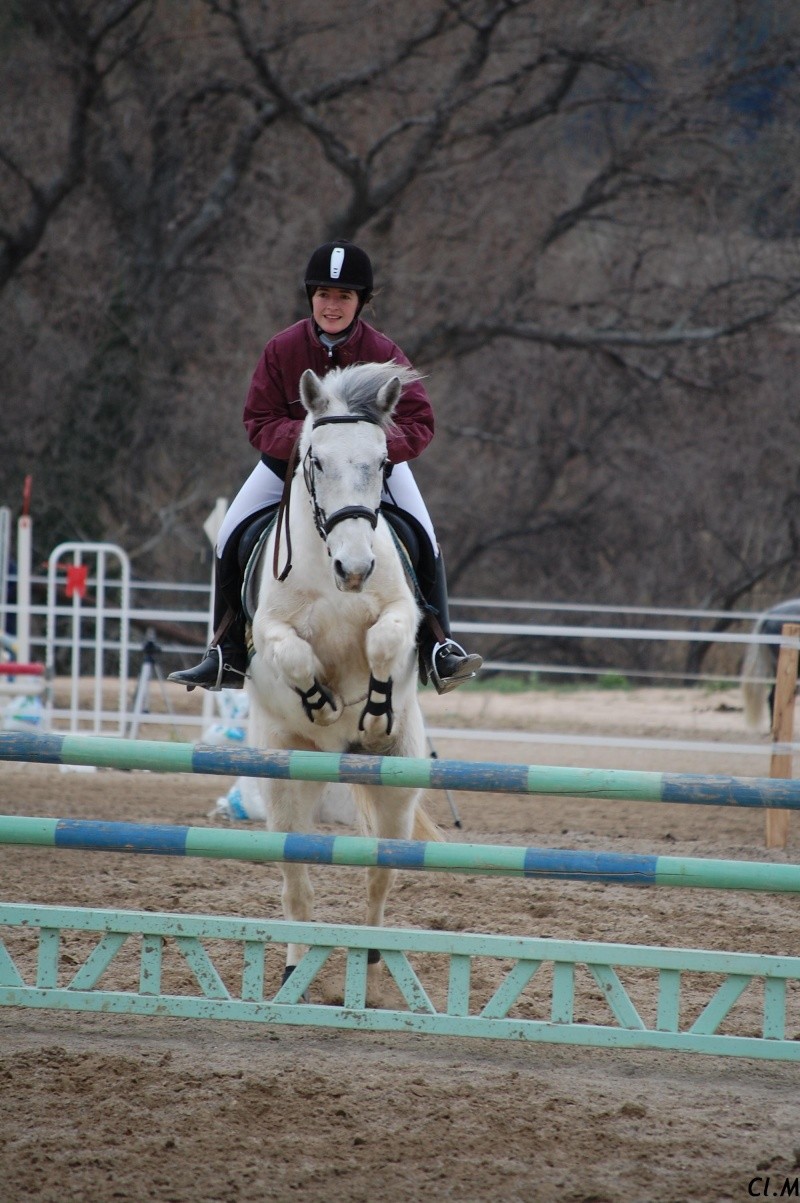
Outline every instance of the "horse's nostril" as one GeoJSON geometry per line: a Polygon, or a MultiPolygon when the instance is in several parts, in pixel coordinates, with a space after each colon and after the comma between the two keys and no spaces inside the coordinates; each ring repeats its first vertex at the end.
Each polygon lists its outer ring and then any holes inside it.
{"type": "Polygon", "coordinates": [[[334,574],[338,587],[349,592],[357,592],[362,589],[374,571],[375,561],[374,556],[365,565],[357,564],[346,566],[341,559],[335,558],[333,562],[334,574]]]}

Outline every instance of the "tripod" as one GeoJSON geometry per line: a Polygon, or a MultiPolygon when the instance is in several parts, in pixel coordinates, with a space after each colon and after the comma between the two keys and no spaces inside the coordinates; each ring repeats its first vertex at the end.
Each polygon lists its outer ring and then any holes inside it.
{"type": "MultiPolygon", "coordinates": [[[[462,828],[462,823],[460,814],[450,791],[445,789],[446,795],[454,822],[455,828],[462,828]]],[[[431,758],[438,759],[438,754],[429,735],[427,735],[427,740],[430,751],[431,758]]]]}
{"type": "Polygon", "coordinates": [[[159,684],[166,711],[173,718],[174,712],[166,692],[165,679],[157,659],[161,652],[161,647],[156,643],[154,628],[147,628],[145,641],[142,647],[143,659],[139,674],[128,737],[136,738],[141,716],[149,712],[149,688],[151,679],[155,677],[159,684]]]}

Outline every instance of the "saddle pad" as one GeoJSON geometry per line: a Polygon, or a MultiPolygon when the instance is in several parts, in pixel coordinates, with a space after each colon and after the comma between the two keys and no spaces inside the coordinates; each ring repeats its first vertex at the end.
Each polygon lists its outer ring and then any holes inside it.
{"type": "Polygon", "coordinates": [[[381,503],[381,512],[387,521],[394,534],[404,549],[416,577],[416,584],[424,597],[428,596],[436,575],[436,563],[430,541],[423,527],[411,514],[386,501],[381,503]]]}
{"type": "MultiPolygon", "coordinates": [[[[272,511],[258,517],[252,525],[246,529],[240,540],[240,551],[244,551],[246,561],[243,567],[243,581],[241,593],[242,608],[247,622],[252,623],[258,601],[258,584],[260,580],[261,563],[266,545],[277,517],[277,506],[272,511]],[[265,518],[267,523],[260,531],[255,529],[265,518]],[[252,543],[252,551],[247,551],[246,542],[252,543]]],[[[419,589],[414,573],[427,575],[433,571],[428,562],[431,558],[427,539],[422,530],[415,531],[415,521],[411,516],[391,505],[384,503],[381,507],[381,511],[389,524],[398,544],[398,550],[405,553],[410,571],[412,587],[419,589]]]]}
{"type": "Polygon", "coordinates": [[[248,557],[244,570],[241,594],[242,607],[247,623],[252,623],[258,602],[258,584],[260,580],[261,563],[270,534],[275,524],[277,515],[273,513],[258,536],[254,546],[248,557]]]}

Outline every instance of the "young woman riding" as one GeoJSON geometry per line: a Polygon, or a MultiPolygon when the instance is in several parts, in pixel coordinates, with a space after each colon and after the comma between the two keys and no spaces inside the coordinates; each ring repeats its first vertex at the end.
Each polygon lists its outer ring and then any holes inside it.
{"type": "MultiPolygon", "coordinates": [[[[242,575],[238,554],[239,537],[257,516],[280,502],[290,454],[307,416],[299,399],[299,378],[308,367],[322,377],[329,369],[359,363],[394,361],[411,366],[400,347],[360,317],[373,292],[373,272],[368,254],[350,242],[334,241],[319,247],[312,254],[303,277],[312,315],[277,334],[268,342],[256,367],[245,404],[243,419],[251,443],[262,457],[228,509],[216,541],[215,638],[200,665],[170,674],[169,678],[192,689],[198,686],[213,690],[242,687],[247,668],[244,619],[240,599],[242,575]]],[[[424,671],[441,694],[473,678],[483,662],[480,657],[466,652],[450,635],[445,569],[433,525],[408,463],[422,452],[434,436],[433,408],[421,381],[406,386],[396,408],[387,442],[390,464],[383,498],[410,519],[417,534],[428,541],[431,572],[418,578],[426,605],[438,622],[438,633],[423,619],[418,638],[424,671]]]]}

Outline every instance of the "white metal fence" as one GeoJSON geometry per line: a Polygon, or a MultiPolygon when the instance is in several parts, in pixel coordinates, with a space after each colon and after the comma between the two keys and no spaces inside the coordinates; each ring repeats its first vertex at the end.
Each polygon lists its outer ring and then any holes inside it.
{"type": "MultiPolygon", "coordinates": [[[[164,676],[180,663],[188,663],[207,643],[210,619],[210,585],[133,580],[125,557],[106,545],[69,545],[58,547],[51,557],[47,578],[35,577],[28,621],[31,659],[45,662],[54,681],[68,682],[50,695],[47,719],[56,728],[133,736],[151,724],[198,729],[208,724],[215,712],[214,697],[199,689],[192,694],[165,688],[164,676]],[[77,565],[85,567],[82,589],[73,589],[67,598],[69,577],[77,565]]],[[[621,677],[659,683],[694,681],[699,684],[733,684],[739,680],[735,673],[688,673],[650,668],[635,669],[603,659],[597,648],[612,647],[617,641],[707,643],[745,646],[753,640],[751,629],[759,614],[678,608],[656,608],[470,598],[451,600],[453,633],[472,645],[502,638],[523,641],[556,640],[576,649],[576,657],[485,659],[486,673],[522,673],[536,678],[621,677]],[[592,624],[524,620],[543,614],[599,620],[592,624]],[[509,621],[472,621],[468,616],[476,611],[513,618],[509,621]],[[717,631],[710,629],[716,621],[735,622],[739,630],[717,631]],[[591,664],[580,654],[589,645],[594,650],[591,664]]],[[[536,742],[537,738],[557,742],[558,736],[518,732],[461,732],[460,739],[485,738],[536,742]]],[[[750,741],[730,750],[751,753],[764,747],[750,741]]],[[[17,605],[6,603],[6,615],[15,615],[17,605]]],[[[775,644],[775,637],[759,636],[759,642],[775,644]]]]}

